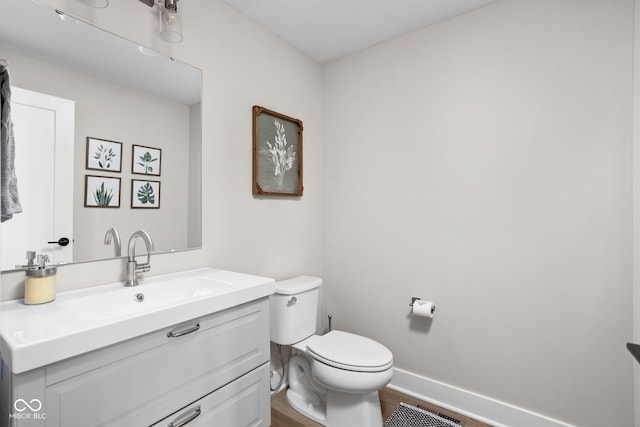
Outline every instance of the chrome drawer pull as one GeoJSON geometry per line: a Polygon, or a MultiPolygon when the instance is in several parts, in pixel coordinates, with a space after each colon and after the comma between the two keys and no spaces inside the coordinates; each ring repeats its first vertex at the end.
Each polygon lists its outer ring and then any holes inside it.
{"type": "Polygon", "coordinates": [[[167,337],[171,338],[180,337],[194,332],[200,329],[200,325],[201,324],[197,323],[195,325],[191,327],[177,332],[171,331],[167,333],[167,337]]]}
{"type": "Polygon", "coordinates": [[[168,427],[181,427],[187,425],[201,414],[201,411],[200,406],[196,406],[190,415],[189,413],[180,415],[180,416],[170,423],[169,422],[168,427]],[[187,417],[182,420],[179,419],[185,417],[185,416],[187,417]]]}

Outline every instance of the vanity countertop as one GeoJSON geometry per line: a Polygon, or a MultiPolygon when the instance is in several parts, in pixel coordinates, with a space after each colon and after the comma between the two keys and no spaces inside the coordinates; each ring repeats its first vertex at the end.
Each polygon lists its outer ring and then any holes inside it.
{"type": "Polygon", "coordinates": [[[188,271],[140,279],[138,286],[125,287],[122,282],[58,293],[55,301],[40,305],[25,305],[22,299],[0,303],[0,355],[12,372],[18,374],[183,322],[213,313],[268,296],[275,291],[275,283],[273,279],[210,268],[203,268],[188,271]]]}

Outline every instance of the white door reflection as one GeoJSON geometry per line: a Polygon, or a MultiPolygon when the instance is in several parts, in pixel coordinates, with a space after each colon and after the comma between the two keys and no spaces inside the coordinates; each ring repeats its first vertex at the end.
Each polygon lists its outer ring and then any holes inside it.
{"type": "Polygon", "coordinates": [[[73,258],[73,179],[75,103],[72,101],[28,90],[12,87],[12,117],[14,125],[16,173],[18,181],[18,189],[23,211],[0,225],[0,270],[10,270],[26,263],[26,251],[32,251],[47,254],[53,263],[71,262],[73,258]],[[64,237],[71,241],[67,246],[47,242],[55,242],[64,237]]]}

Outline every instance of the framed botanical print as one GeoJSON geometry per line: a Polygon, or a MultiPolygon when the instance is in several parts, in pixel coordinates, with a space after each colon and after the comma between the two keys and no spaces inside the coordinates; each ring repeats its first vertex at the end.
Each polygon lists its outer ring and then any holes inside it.
{"type": "Polygon", "coordinates": [[[160,208],[160,181],[138,180],[133,179],[131,187],[131,208],[135,209],[137,208],[156,209],[160,208]]]}
{"type": "Polygon", "coordinates": [[[117,172],[121,172],[122,158],[122,148],[123,144],[120,142],[90,137],[86,137],[86,169],[93,170],[117,172]]]}
{"type": "Polygon", "coordinates": [[[132,145],[132,173],[137,174],[160,176],[161,174],[161,164],[162,150],[158,148],[149,147],[137,145],[132,145]]]}
{"type": "Polygon", "coordinates": [[[85,185],[84,206],[87,207],[110,208],[120,208],[120,199],[121,179],[112,177],[88,175],[85,175],[85,185]]]}
{"type": "Polygon", "coordinates": [[[303,125],[302,121],[259,106],[253,106],[253,195],[275,195],[301,197],[303,192],[302,155],[302,137],[303,125]]]}

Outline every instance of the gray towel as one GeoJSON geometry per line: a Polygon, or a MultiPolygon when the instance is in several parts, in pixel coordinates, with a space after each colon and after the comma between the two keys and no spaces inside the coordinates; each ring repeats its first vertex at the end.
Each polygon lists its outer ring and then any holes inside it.
{"type": "Polygon", "coordinates": [[[4,222],[12,218],[13,214],[22,212],[22,208],[19,199],[15,169],[15,147],[13,129],[13,123],[11,119],[11,91],[8,68],[0,65],[0,169],[1,179],[0,194],[1,222],[4,222]]]}

